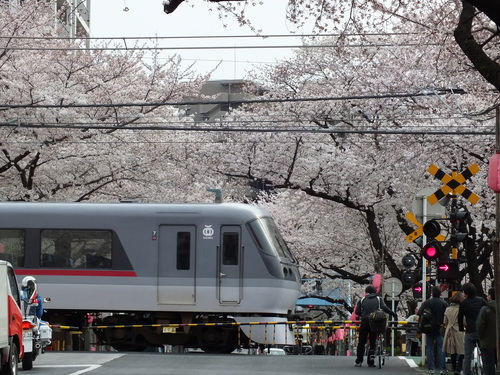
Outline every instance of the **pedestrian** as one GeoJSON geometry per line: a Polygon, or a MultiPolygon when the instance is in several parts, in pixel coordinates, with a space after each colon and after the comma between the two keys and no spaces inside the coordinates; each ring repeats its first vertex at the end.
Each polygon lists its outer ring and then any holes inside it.
{"type": "Polygon", "coordinates": [[[440,374],[447,374],[446,363],[446,356],[442,349],[443,345],[443,337],[440,331],[440,329],[443,324],[445,311],[448,305],[441,297],[441,290],[439,286],[434,286],[431,292],[432,298],[429,299],[423,302],[418,312],[421,320],[425,319],[423,314],[427,314],[427,310],[429,310],[432,317],[432,323],[430,329],[425,332],[426,344],[426,352],[428,368],[428,373],[433,374],[435,371],[435,355],[437,353],[438,365],[441,370],[440,374]]]}
{"type": "Polygon", "coordinates": [[[395,313],[387,307],[382,298],[377,295],[376,288],[372,285],[368,285],[365,290],[366,294],[356,306],[355,313],[359,316],[361,321],[358,336],[357,357],[355,363],[356,368],[362,366],[366,342],[369,337],[369,349],[367,361],[369,367],[377,367],[374,363],[374,354],[377,334],[371,332],[370,328],[369,315],[373,312],[379,309],[383,310],[388,314],[394,317],[394,320],[398,320],[396,312],[395,313]]]}
{"type": "Polygon", "coordinates": [[[443,343],[443,352],[448,353],[451,358],[451,364],[455,375],[460,375],[462,368],[464,356],[464,332],[460,332],[459,328],[458,319],[459,306],[465,297],[462,292],[458,291],[449,299],[450,305],[445,311],[444,318],[444,324],[446,327],[443,343]]]}
{"type": "Polygon", "coordinates": [[[458,319],[459,327],[460,331],[465,331],[464,344],[463,375],[471,375],[471,364],[476,341],[478,340],[478,336],[476,326],[476,321],[481,308],[486,305],[486,302],[483,298],[476,295],[476,287],[471,283],[465,283],[462,288],[465,298],[460,304],[459,308],[458,319]],[[464,317],[465,319],[465,328],[464,325],[464,317]]]}
{"type": "Polygon", "coordinates": [[[495,375],[496,373],[495,366],[497,361],[496,356],[496,313],[495,288],[489,288],[487,296],[487,305],[482,307],[479,313],[476,324],[478,336],[480,340],[480,347],[482,356],[484,371],[484,375],[495,375]]]}
{"type": "MultiPolygon", "coordinates": [[[[421,336],[417,329],[417,324],[409,324],[406,330],[406,355],[411,356],[418,356],[419,354],[420,340],[419,336],[421,336]]],[[[414,314],[410,315],[406,320],[410,323],[418,323],[418,307],[417,307],[414,314]]]]}

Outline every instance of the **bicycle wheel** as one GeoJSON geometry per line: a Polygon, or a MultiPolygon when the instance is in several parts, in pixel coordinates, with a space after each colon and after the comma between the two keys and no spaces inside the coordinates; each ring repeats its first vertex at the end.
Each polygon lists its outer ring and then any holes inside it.
{"type": "Polygon", "coordinates": [[[383,364],[383,354],[382,349],[383,351],[382,345],[382,341],[380,337],[380,335],[377,340],[377,350],[378,364],[379,369],[381,369],[383,364]]]}

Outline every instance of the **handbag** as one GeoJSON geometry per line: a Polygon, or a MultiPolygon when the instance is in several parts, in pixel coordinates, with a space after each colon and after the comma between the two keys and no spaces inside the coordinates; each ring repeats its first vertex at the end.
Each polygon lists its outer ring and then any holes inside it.
{"type": "Polygon", "coordinates": [[[379,302],[379,309],[376,310],[369,314],[368,319],[369,319],[370,331],[376,333],[380,333],[385,332],[385,331],[387,327],[387,316],[384,310],[380,309],[380,297],[377,297],[379,302]]]}

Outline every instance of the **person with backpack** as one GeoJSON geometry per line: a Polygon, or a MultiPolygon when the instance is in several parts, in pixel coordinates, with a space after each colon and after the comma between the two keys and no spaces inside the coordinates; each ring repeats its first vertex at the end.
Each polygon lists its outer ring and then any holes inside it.
{"type": "Polygon", "coordinates": [[[482,307],[479,313],[476,324],[478,336],[480,340],[480,345],[484,369],[484,375],[495,375],[496,373],[495,367],[496,363],[496,313],[495,288],[489,288],[487,296],[487,305],[482,307]]]}
{"type": "Polygon", "coordinates": [[[377,367],[374,363],[374,354],[377,334],[370,331],[369,315],[377,310],[381,309],[390,315],[394,317],[394,320],[398,320],[397,314],[387,307],[382,298],[377,295],[377,289],[372,285],[368,285],[365,290],[366,294],[356,306],[355,313],[359,316],[361,321],[358,336],[357,357],[355,361],[355,367],[361,367],[362,365],[366,344],[369,337],[369,350],[367,358],[368,367],[377,367]]]}
{"type": "Polygon", "coordinates": [[[478,336],[476,325],[477,318],[482,307],[486,305],[486,302],[483,298],[476,295],[476,288],[474,284],[470,283],[466,283],[462,286],[462,290],[466,298],[461,303],[459,308],[458,319],[460,332],[465,330],[464,345],[463,375],[471,375],[471,364],[474,350],[478,336]],[[465,319],[465,328],[464,325],[464,317],[465,319]]]}
{"type": "Polygon", "coordinates": [[[443,337],[441,334],[440,329],[443,324],[445,311],[448,305],[441,297],[441,290],[439,286],[434,286],[432,289],[432,298],[429,299],[423,302],[418,312],[420,317],[419,324],[419,328],[426,336],[426,352],[428,368],[428,373],[434,374],[435,370],[435,353],[437,353],[438,365],[441,370],[441,374],[447,374],[446,363],[446,356],[442,349],[443,343],[443,337]]]}

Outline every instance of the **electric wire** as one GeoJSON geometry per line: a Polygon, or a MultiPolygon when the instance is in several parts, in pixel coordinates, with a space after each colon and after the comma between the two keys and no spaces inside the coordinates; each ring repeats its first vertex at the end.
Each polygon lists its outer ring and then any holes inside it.
{"type": "MultiPolygon", "coordinates": [[[[156,51],[181,50],[220,50],[263,49],[309,49],[332,48],[345,47],[358,48],[377,47],[375,48],[386,47],[395,47],[399,46],[410,47],[419,47],[423,45],[420,43],[410,43],[402,45],[389,44],[355,45],[321,44],[274,45],[245,45],[211,46],[204,45],[202,46],[152,46],[138,47],[140,46],[130,47],[126,46],[122,47],[91,47],[89,46],[84,48],[74,47],[17,47],[11,46],[7,48],[10,51],[148,51],[152,50],[156,51]]],[[[428,46],[441,44],[433,44],[429,43],[428,46]]]]}
{"type": "Polygon", "coordinates": [[[232,126],[196,125],[185,126],[157,125],[153,126],[149,125],[129,125],[125,126],[109,125],[75,124],[68,125],[64,124],[42,123],[44,124],[28,123],[19,123],[15,124],[6,122],[0,122],[0,127],[21,129],[23,128],[38,129],[62,129],[85,130],[95,130],[156,131],[206,132],[225,132],[229,133],[233,132],[248,133],[315,133],[320,134],[324,133],[329,134],[366,134],[389,135],[451,135],[485,135],[489,136],[495,134],[494,129],[488,130],[476,130],[472,129],[464,130],[453,130],[446,128],[442,130],[428,129],[421,130],[403,129],[325,129],[321,128],[291,127],[284,128],[276,127],[269,128],[261,127],[240,127],[232,126]]]}
{"type": "Polygon", "coordinates": [[[112,108],[123,107],[150,107],[171,106],[178,107],[182,106],[205,105],[228,105],[275,103],[311,102],[326,101],[356,100],[379,99],[405,98],[414,97],[431,97],[435,95],[456,94],[465,94],[464,89],[454,88],[448,89],[437,89],[430,91],[423,91],[412,93],[398,93],[376,94],[341,96],[317,97],[284,98],[268,99],[241,99],[237,101],[223,100],[199,101],[195,100],[171,102],[151,102],[133,103],[87,104],[80,103],[68,104],[36,104],[32,103],[26,104],[0,104],[0,109],[29,108],[55,108],[59,109],[64,108],[93,108],[108,107],[112,108]]]}
{"type": "Polygon", "coordinates": [[[383,36],[406,36],[419,35],[418,33],[408,32],[394,32],[392,33],[348,33],[344,34],[330,33],[318,34],[314,33],[306,34],[259,34],[229,35],[195,35],[173,36],[134,36],[120,37],[84,36],[78,37],[50,36],[4,36],[0,35],[0,39],[10,39],[45,40],[164,40],[187,39],[222,39],[245,38],[256,38],[260,39],[279,38],[326,37],[369,37],[374,36],[378,37],[383,36]]]}

